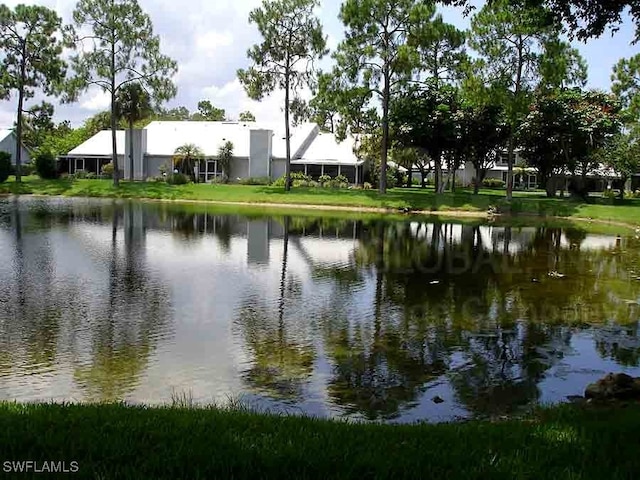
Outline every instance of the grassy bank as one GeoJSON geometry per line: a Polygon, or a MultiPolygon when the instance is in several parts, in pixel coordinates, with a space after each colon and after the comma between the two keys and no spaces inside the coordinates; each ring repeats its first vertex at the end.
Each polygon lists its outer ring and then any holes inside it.
{"type": "Polygon", "coordinates": [[[123,182],[116,190],[108,180],[42,180],[35,177],[27,177],[21,185],[11,181],[0,185],[0,193],[54,195],[119,198],[133,198],[228,202],[259,204],[305,205],[397,210],[405,209],[438,213],[465,212],[485,213],[492,206],[498,211],[541,216],[552,216],[570,218],[583,218],[634,225],[640,224],[640,200],[613,201],[605,199],[591,199],[591,203],[583,203],[565,199],[548,199],[540,194],[518,193],[510,206],[505,202],[503,192],[493,191],[482,191],[478,196],[466,191],[436,195],[432,190],[412,189],[393,189],[386,196],[379,195],[376,191],[297,188],[287,194],[282,187],[195,184],[180,186],[173,186],[162,183],[123,182]]]}
{"type": "MultiPolygon", "coordinates": [[[[0,407],[0,444],[3,462],[21,460],[78,462],[79,472],[74,478],[164,479],[187,478],[354,478],[531,479],[634,479],[640,471],[640,458],[637,454],[640,408],[634,407],[606,410],[565,405],[541,410],[529,418],[494,423],[477,421],[452,424],[403,426],[350,424],[304,418],[259,415],[247,412],[210,409],[149,408],[108,405],[96,406],[26,405],[3,403],[0,407]]],[[[15,478],[30,478],[24,474],[16,474],[15,478]]]]}

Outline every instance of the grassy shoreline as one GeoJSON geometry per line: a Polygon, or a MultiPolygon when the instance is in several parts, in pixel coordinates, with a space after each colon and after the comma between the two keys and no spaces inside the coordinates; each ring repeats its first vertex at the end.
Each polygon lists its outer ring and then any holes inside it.
{"type": "Polygon", "coordinates": [[[36,177],[27,177],[20,185],[11,180],[0,185],[0,194],[33,195],[134,199],[180,202],[197,202],[239,206],[248,205],[274,208],[281,207],[316,210],[355,211],[374,213],[395,213],[406,212],[455,217],[486,218],[488,210],[513,215],[546,218],[563,218],[581,221],[595,221],[633,227],[640,225],[640,199],[620,201],[594,198],[591,203],[582,203],[567,199],[549,199],[538,193],[518,192],[511,204],[507,203],[501,192],[483,191],[477,196],[465,191],[436,195],[432,190],[412,189],[394,189],[383,196],[374,191],[356,190],[338,190],[299,188],[287,193],[282,187],[259,186],[194,184],[179,186],[147,182],[122,182],[119,188],[114,188],[109,180],[42,180],[36,177]]]}
{"type": "MultiPolygon", "coordinates": [[[[185,478],[360,478],[533,479],[628,479],[640,472],[640,458],[637,454],[640,408],[635,406],[613,408],[563,405],[539,409],[527,417],[496,422],[480,421],[432,425],[367,425],[299,417],[273,416],[242,411],[211,408],[135,407],[118,404],[90,405],[0,403],[0,444],[4,461],[78,461],[78,478],[164,479],[185,478]]],[[[14,477],[30,478],[23,473],[14,477]]]]}

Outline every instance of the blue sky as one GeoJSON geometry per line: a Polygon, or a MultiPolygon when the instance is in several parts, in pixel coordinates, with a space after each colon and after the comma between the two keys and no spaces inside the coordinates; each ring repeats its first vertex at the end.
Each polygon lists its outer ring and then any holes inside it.
{"type": "MultiPolygon", "coordinates": [[[[640,45],[634,46],[630,44],[634,37],[635,30],[632,21],[626,16],[626,21],[613,37],[608,31],[600,38],[590,40],[586,43],[580,42],[572,42],[587,62],[589,69],[588,88],[596,88],[606,90],[610,90],[612,69],[620,58],[633,56],[640,53],[640,45]]],[[[445,20],[461,29],[467,29],[470,25],[470,18],[463,16],[461,8],[444,7],[440,9],[445,20]]],[[[476,5],[480,5],[484,2],[472,2],[476,5]]]]}
{"type": "MultiPolygon", "coordinates": [[[[169,106],[183,105],[194,111],[199,100],[208,99],[216,106],[226,109],[229,116],[233,118],[246,109],[253,111],[259,121],[272,122],[282,120],[283,92],[277,92],[259,103],[250,101],[236,77],[237,69],[249,66],[245,51],[260,39],[256,28],[247,21],[249,11],[260,4],[260,0],[138,0],[142,7],[150,16],[161,41],[162,51],[178,61],[179,71],[174,80],[178,87],[178,96],[170,102],[169,106]]],[[[628,21],[613,38],[608,33],[598,39],[576,44],[589,64],[589,87],[609,90],[612,66],[622,57],[630,57],[640,52],[640,48],[630,45],[634,32],[632,23],[628,21]]],[[[57,106],[56,120],[70,119],[73,125],[78,125],[91,115],[108,108],[108,96],[96,89],[88,92],[74,105],[57,106]]],[[[334,48],[342,37],[343,28],[338,18],[341,0],[322,0],[319,15],[329,38],[329,46],[334,48]]],[[[4,0],[10,7],[20,3],[40,4],[56,10],[68,23],[76,0],[4,0]]],[[[444,18],[459,28],[468,28],[469,19],[464,17],[461,9],[441,8],[444,18]]],[[[13,122],[15,100],[0,102],[0,126],[10,126],[13,122]]],[[[324,69],[331,66],[330,57],[321,62],[324,69]]]]}

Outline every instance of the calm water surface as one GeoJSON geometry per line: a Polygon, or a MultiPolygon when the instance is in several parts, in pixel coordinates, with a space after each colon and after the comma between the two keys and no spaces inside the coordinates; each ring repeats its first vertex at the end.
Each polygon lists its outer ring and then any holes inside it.
{"type": "Polygon", "coordinates": [[[640,239],[590,234],[577,228],[513,227],[496,224],[447,224],[416,217],[403,222],[312,217],[282,217],[227,215],[212,208],[86,200],[0,199],[0,399],[74,401],[121,400],[156,404],[170,402],[173,395],[184,394],[203,404],[238,397],[258,408],[334,417],[407,422],[419,420],[440,421],[475,416],[504,414],[538,403],[566,401],[568,395],[581,394],[586,384],[612,370],[640,376],[640,239]]]}

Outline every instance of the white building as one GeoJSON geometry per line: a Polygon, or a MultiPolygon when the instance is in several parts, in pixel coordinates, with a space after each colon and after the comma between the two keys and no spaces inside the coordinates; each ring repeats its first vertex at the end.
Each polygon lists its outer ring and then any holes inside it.
{"type": "MultiPolygon", "coordinates": [[[[523,167],[519,165],[525,165],[525,161],[516,150],[514,157],[514,185],[519,188],[534,189],[538,187],[538,181],[537,170],[532,167],[523,167]]],[[[485,179],[499,179],[507,183],[508,165],[508,159],[506,153],[499,155],[497,161],[490,164],[487,169],[485,179]]],[[[464,162],[456,172],[456,181],[467,187],[473,186],[475,181],[476,171],[472,162],[464,162]]],[[[417,166],[414,166],[412,170],[412,179],[421,181],[421,175],[417,166]]],[[[435,168],[432,163],[428,176],[429,180],[433,181],[435,168]]],[[[443,161],[443,174],[446,178],[449,173],[446,166],[446,162],[443,161]]]]}
{"type": "MultiPolygon", "coordinates": [[[[11,156],[11,161],[14,166],[16,163],[16,156],[18,145],[17,137],[11,129],[0,129],[0,151],[8,152],[11,156]]],[[[31,161],[30,152],[23,146],[21,146],[21,164],[26,164],[31,161]]]]}
{"type": "MultiPolygon", "coordinates": [[[[198,174],[201,181],[210,181],[223,174],[217,160],[218,149],[229,140],[234,146],[230,177],[233,181],[238,178],[281,177],[285,171],[286,150],[284,128],[279,126],[253,122],[156,121],[141,130],[133,130],[133,150],[134,178],[142,180],[159,175],[161,166],[170,164],[177,148],[186,144],[194,144],[203,151],[205,158],[199,165],[198,174]]],[[[356,157],[353,151],[354,140],[349,138],[339,143],[334,134],[321,132],[317,124],[304,123],[291,129],[291,158],[292,172],[301,171],[315,177],[325,174],[331,176],[344,175],[353,183],[361,183],[363,176],[363,162],[356,157]]],[[[79,170],[98,173],[103,166],[111,161],[112,149],[111,131],[102,131],[60,158],[59,165],[61,171],[73,173],[79,170]]],[[[117,131],[117,149],[121,174],[128,179],[130,167],[130,148],[129,131],[117,131]]]]}

